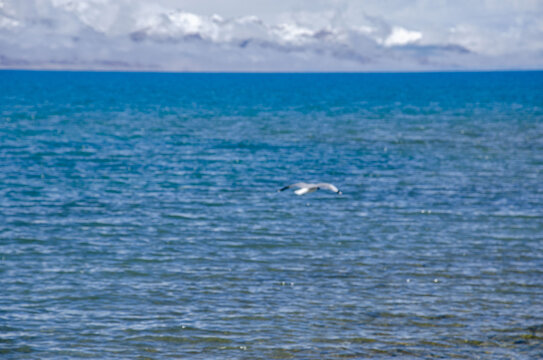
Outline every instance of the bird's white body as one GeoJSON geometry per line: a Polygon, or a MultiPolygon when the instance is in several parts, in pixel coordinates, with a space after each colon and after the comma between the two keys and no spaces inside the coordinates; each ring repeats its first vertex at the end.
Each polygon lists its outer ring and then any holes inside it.
{"type": "Polygon", "coordinates": [[[296,195],[303,195],[309,193],[314,192],[318,189],[315,187],[310,187],[312,188],[306,187],[302,188],[301,188],[294,191],[296,195]]]}
{"type": "Polygon", "coordinates": [[[327,183],[317,183],[313,184],[309,183],[297,183],[290,185],[286,186],[277,191],[283,191],[292,187],[300,188],[294,191],[296,195],[303,195],[309,193],[315,192],[317,190],[322,189],[326,189],[337,193],[338,194],[343,194],[338,188],[331,184],[327,183]]]}

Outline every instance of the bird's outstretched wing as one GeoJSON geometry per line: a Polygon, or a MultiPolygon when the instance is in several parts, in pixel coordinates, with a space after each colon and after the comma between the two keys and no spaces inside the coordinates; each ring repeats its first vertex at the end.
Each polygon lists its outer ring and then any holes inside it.
{"type": "Polygon", "coordinates": [[[332,184],[326,183],[320,183],[315,185],[321,189],[327,189],[337,193],[340,194],[342,193],[337,187],[332,184]]]}
{"type": "Polygon", "coordinates": [[[283,191],[293,187],[303,188],[304,187],[308,187],[309,184],[301,182],[299,183],[295,183],[284,187],[278,190],[279,191],[283,191]]]}

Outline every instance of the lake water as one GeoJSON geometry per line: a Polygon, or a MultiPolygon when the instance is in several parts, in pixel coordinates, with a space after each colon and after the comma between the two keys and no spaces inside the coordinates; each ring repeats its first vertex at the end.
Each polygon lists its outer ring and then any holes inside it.
{"type": "Polygon", "coordinates": [[[7,359],[74,359],[78,358],[143,359],[277,359],[387,358],[543,359],[543,72],[390,74],[165,74],[1,71],[0,76],[0,357],[7,359]],[[276,190],[295,181],[333,182],[344,195],[322,190],[302,196],[276,190]]]}

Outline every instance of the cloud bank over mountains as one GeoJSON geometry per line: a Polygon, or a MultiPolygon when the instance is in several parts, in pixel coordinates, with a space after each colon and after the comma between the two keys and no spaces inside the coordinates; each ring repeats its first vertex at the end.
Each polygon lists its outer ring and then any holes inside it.
{"type": "Polygon", "coordinates": [[[385,6],[377,1],[276,1],[275,7],[270,1],[255,0],[249,8],[238,0],[203,5],[195,1],[160,0],[154,3],[136,0],[0,0],[0,68],[156,70],[161,71],[391,71],[543,68],[543,2],[535,0],[487,0],[474,3],[469,1],[392,0],[385,6]]]}

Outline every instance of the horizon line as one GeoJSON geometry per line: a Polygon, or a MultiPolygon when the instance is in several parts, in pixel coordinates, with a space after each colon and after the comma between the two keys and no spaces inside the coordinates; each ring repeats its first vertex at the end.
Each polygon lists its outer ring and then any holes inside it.
{"type": "Polygon", "coordinates": [[[61,68],[20,68],[0,67],[0,72],[6,72],[10,71],[17,72],[71,72],[75,73],[79,72],[100,73],[122,73],[177,74],[271,74],[404,74],[459,73],[495,73],[518,72],[543,72],[543,68],[523,69],[504,69],[500,68],[492,69],[433,69],[423,70],[419,69],[415,70],[374,70],[352,71],[333,70],[327,71],[311,71],[313,70],[301,71],[247,70],[248,71],[213,70],[158,70],[146,69],[142,70],[132,69],[90,69],[83,68],[79,69],[61,68]]]}

